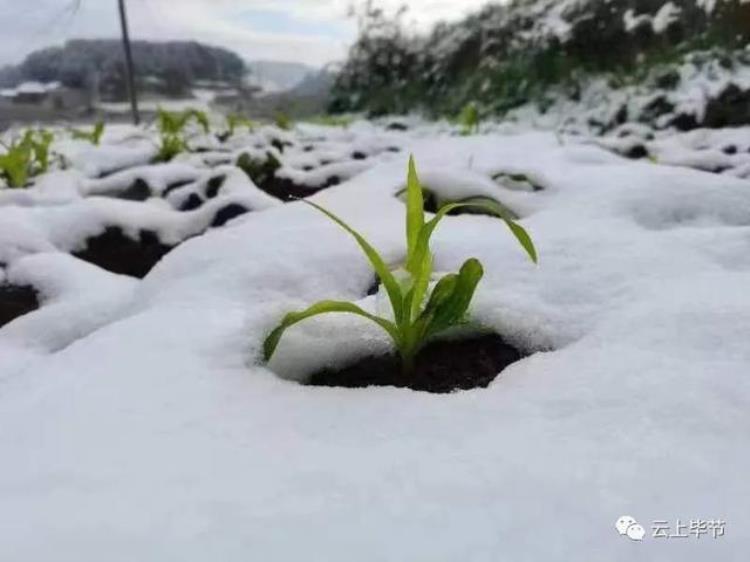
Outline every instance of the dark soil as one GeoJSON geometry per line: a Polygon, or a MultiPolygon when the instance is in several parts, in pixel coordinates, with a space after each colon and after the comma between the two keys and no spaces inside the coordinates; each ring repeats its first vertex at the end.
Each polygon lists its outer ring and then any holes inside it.
{"type": "Polygon", "coordinates": [[[674,127],[681,131],[689,131],[699,127],[699,124],[695,115],[681,112],[674,118],[670,121],[669,125],[674,127]]]}
{"type": "Polygon", "coordinates": [[[150,271],[163,256],[173,249],[173,247],[162,243],[154,232],[146,230],[140,232],[139,240],[134,240],[124,235],[123,231],[118,227],[109,227],[101,234],[86,241],[85,249],[72,253],[75,257],[96,265],[114,273],[128,275],[133,277],[142,278],[150,271]]]}
{"type": "Polygon", "coordinates": [[[209,179],[207,183],[205,193],[207,198],[211,199],[217,196],[219,191],[223,185],[226,179],[226,175],[218,175],[220,176],[215,176],[209,179]]]}
{"type": "Polygon", "coordinates": [[[177,181],[170,184],[167,187],[161,194],[162,197],[165,197],[172,192],[194,182],[191,180],[183,180],[181,181],[177,181]]]}
{"type": "Polygon", "coordinates": [[[138,178],[126,189],[116,196],[120,199],[132,201],[145,201],[151,197],[151,190],[148,184],[145,180],[138,178]]]}
{"type": "Polygon", "coordinates": [[[631,159],[640,159],[648,157],[649,153],[645,145],[641,144],[637,144],[632,146],[629,150],[627,150],[624,156],[631,159]]]}
{"type": "Polygon", "coordinates": [[[406,124],[398,122],[391,122],[386,126],[386,130],[391,131],[407,131],[409,128],[406,124]]]}
{"type": "Polygon", "coordinates": [[[372,296],[376,295],[379,291],[381,283],[379,276],[376,273],[373,280],[367,289],[366,296],[372,296]]]}
{"type": "Polygon", "coordinates": [[[255,183],[259,188],[270,195],[286,202],[309,197],[322,190],[340,183],[340,179],[336,176],[331,176],[324,185],[316,187],[294,183],[291,179],[278,177],[274,175],[261,183],[255,183]]]}
{"type": "MultiPolygon", "coordinates": [[[[449,216],[470,215],[479,215],[497,218],[495,215],[489,212],[478,204],[476,207],[471,206],[455,208],[447,213],[449,216]]],[[[428,190],[425,190],[423,207],[425,212],[433,214],[437,213],[441,207],[452,202],[461,203],[466,202],[466,200],[454,201],[447,201],[438,207],[438,201],[434,194],[428,190]]],[[[512,211],[508,210],[513,214],[512,211]]]]}
{"type": "Polygon", "coordinates": [[[279,139],[274,139],[269,143],[274,147],[281,153],[283,153],[285,148],[294,146],[291,142],[286,141],[282,141],[279,139]]]}
{"type": "Polygon", "coordinates": [[[179,210],[184,212],[194,210],[199,208],[203,205],[203,200],[195,193],[191,193],[182,203],[179,207],[179,210]]]}
{"type": "Polygon", "coordinates": [[[5,325],[15,319],[39,308],[38,296],[36,290],[30,286],[21,286],[6,284],[0,284],[0,327],[5,325]]]}
{"type": "Polygon", "coordinates": [[[414,373],[406,378],[401,372],[400,359],[392,355],[365,358],[339,371],[326,370],[313,374],[306,384],[313,386],[359,388],[371,386],[390,386],[434,393],[449,393],[455,391],[486,387],[509,365],[521,359],[523,355],[497,335],[490,334],[462,340],[448,341],[437,341],[430,344],[418,355],[414,373]]]}
{"type": "Polygon", "coordinates": [[[334,175],[329,177],[323,185],[313,186],[298,184],[288,178],[280,177],[276,173],[281,166],[280,162],[271,154],[267,152],[266,159],[255,159],[244,153],[237,159],[236,165],[243,170],[258,188],[270,195],[285,202],[308,197],[322,190],[340,183],[342,178],[334,175]]]}
{"type": "Polygon", "coordinates": [[[744,90],[735,84],[730,82],[716,98],[709,100],[706,106],[704,119],[702,126],[710,128],[716,128],[745,125],[750,121],[750,90],[744,90]]]}
{"type": "Polygon", "coordinates": [[[218,210],[210,226],[215,228],[223,226],[232,219],[247,213],[251,210],[237,203],[231,203],[218,210]]]}

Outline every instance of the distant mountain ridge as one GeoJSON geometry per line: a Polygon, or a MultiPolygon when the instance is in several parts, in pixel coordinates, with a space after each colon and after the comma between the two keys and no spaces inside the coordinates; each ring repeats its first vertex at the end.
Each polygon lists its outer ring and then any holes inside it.
{"type": "MultiPolygon", "coordinates": [[[[59,82],[71,88],[87,88],[96,82],[105,96],[115,97],[125,96],[125,74],[121,41],[114,39],[102,39],[94,40],[74,39],[61,46],[48,47],[31,53],[17,66],[6,67],[0,70],[0,85],[13,86],[22,81],[59,82]]],[[[206,81],[238,83],[246,76],[247,68],[242,58],[230,50],[190,41],[155,42],[138,40],[132,43],[137,78],[142,86],[161,88],[165,94],[178,96],[187,93],[195,81],[206,81]]]]}
{"type": "Polygon", "coordinates": [[[319,72],[316,68],[301,63],[291,62],[285,62],[262,60],[255,60],[247,63],[249,74],[249,81],[253,84],[259,86],[265,91],[271,93],[292,90],[310,76],[319,72]]]}

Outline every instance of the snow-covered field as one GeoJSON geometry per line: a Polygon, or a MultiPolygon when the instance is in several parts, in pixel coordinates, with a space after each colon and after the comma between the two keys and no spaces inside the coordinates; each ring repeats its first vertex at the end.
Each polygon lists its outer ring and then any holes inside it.
{"type": "Polygon", "coordinates": [[[33,286],[41,295],[42,307],[0,328],[0,561],[459,561],[743,561],[750,550],[750,345],[750,180],[698,170],[694,152],[707,150],[733,170],[745,165],[750,129],[704,133],[705,144],[683,136],[649,140],[653,159],[629,160],[590,142],[541,132],[496,130],[477,137],[453,136],[433,125],[396,133],[362,122],[344,130],[300,125],[292,134],[268,128],[218,144],[206,138],[206,149],[166,165],[148,165],[154,151],[149,136],[125,127],[108,129],[102,148],[62,139],[58,143],[74,167],[42,177],[28,190],[0,190],[0,282],[33,286]],[[407,156],[414,153],[424,185],[448,200],[480,195],[495,197],[516,212],[539,248],[540,265],[530,264],[500,221],[484,216],[448,217],[433,240],[436,270],[455,270],[466,257],[479,257],[487,270],[471,309],[473,317],[531,355],[505,370],[488,388],[439,396],[395,388],[340,389],[307,387],[294,382],[324,365],[341,364],[388,345],[380,333],[354,316],[329,316],[291,329],[269,367],[260,360],[261,341],[284,313],[324,298],[348,299],[373,308],[378,297],[366,295],[374,274],[351,239],[323,216],[298,201],[284,204],[257,188],[232,162],[241,152],[264,152],[273,138],[287,142],[279,174],[305,185],[321,185],[334,175],[341,183],[312,197],[362,230],[393,265],[404,257],[404,204],[394,196],[404,186],[407,156]],[[132,238],[147,229],[173,249],[142,279],[114,274],[69,255],[113,225],[132,238]],[[724,537],[653,538],[655,524],[698,520],[725,520],[724,537]],[[618,535],[614,522],[622,515],[634,516],[647,531],[640,543],[618,535]],[[146,182],[151,197],[141,202],[116,198],[138,178],[146,182]],[[251,211],[212,229],[218,211],[232,203],[251,211]],[[210,179],[225,176],[217,194],[207,195],[210,179]],[[197,206],[181,211],[192,193],[197,206]]]}

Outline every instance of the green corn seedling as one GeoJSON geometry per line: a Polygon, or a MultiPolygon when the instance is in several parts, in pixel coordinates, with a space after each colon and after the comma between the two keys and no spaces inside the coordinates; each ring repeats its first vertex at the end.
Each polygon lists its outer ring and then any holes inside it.
{"type": "Polygon", "coordinates": [[[28,141],[31,145],[34,156],[34,162],[35,166],[34,173],[45,173],[49,170],[50,160],[50,148],[54,138],[53,134],[49,131],[45,130],[40,130],[35,133],[31,131],[27,131],[28,141]]]}
{"type": "Polygon", "coordinates": [[[461,133],[464,136],[478,133],[480,124],[480,119],[478,105],[474,102],[469,102],[463,109],[458,117],[458,121],[462,128],[461,133]]]}
{"type": "Polygon", "coordinates": [[[481,207],[502,219],[533,262],[537,263],[537,253],[529,234],[508,215],[502,207],[483,202],[451,203],[440,208],[432,219],[426,221],[423,205],[423,192],[417,174],[413,158],[409,162],[406,204],[406,232],[407,252],[403,275],[397,275],[390,271],[382,257],[364,237],[331,212],[310,201],[302,200],[324,214],[353,237],[368,259],[382,282],[393,312],[392,317],[375,316],[351,302],[326,300],[319,302],[302,311],[287,314],[265,340],[263,350],[266,362],[271,359],[284,333],[289,327],[314,316],[331,313],[346,313],[358,315],[375,323],[388,333],[400,356],[404,376],[409,376],[414,368],[417,354],[433,337],[463,322],[476,289],[484,273],[481,263],[475,258],[468,259],[457,273],[448,274],[431,286],[433,267],[430,239],[441,220],[450,212],[461,207],[481,207]]]}
{"type": "Polygon", "coordinates": [[[279,129],[286,130],[290,130],[292,127],[292,122],[290,117],[284,112],[279,111],[275,113],[274,120],[275,124],[279,129]]]}
{"type": "Polygon", "coordinates": [[[15,188],[24,187],[27,183],[30,175],[32,158],[32,148],[30,143],[22,141],[18,142],[13,142],[9,145],[5,145],[6,152],[0,156],[0,173],[7,183],[8,187],[15,188]]]}
{"type": "Polygon", "coordinates": [[[314,124],[330,127],[338,127],[347,128],[355,121],[354,117],[350,115],[337,115],[321,114],[305,120],[308,122],[314,124]]]}
{"type": "Polygon", "coordinates": [[[73,129],[71,132],[74,139],[85,140],[96,146],[99,146],[105,129],[105,124],[103,120],[100,120],[95,123],[93,130],[89,131],[78,129],[73,129]]]}
{"type": "Polygon", "coordinates": [[[157,117],[157,123],[160,136],[160,142],[157,160],[166,162],[170,160],[180,153],[189,150],[187,141],[184,135],[184,130],[191,119],[195,120],[207,135],[210,131],[210,124],[206,113],[195,109],[190,109],[180,112],[172,112],[159,109],[157,117]]]}
{"type": "Polygon", "coordinates": [[[251,120],[241,115],[232,113],[228,115],[226,118],[227,125],[226,138],[231,138],[239,127],[246,127],[251,133],[255,127],[255,123],[251,120]]]}
{"type": "Polygon", "coordinates": [[[0,155],[0,174],[5,180],[8,186],[12,188],[20,188],[26,186],[31,176],[47,172],[50,165],[50,147],[53,140],[53,134],[45,130],[27,130],[21,138],[14,140],[9,144],[2,143],[6,152],[0,155]]]}

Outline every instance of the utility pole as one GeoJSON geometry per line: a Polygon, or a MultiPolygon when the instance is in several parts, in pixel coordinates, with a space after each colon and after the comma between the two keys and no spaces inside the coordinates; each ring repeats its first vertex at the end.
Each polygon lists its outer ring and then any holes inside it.
{"type": "Polygon", "coordinates": [[[133,123],[137,126],[140,122],[140,117],[138,108],[137,95],[135,83],[134,68],[130,41],[128,27],[127,17],[125,5],[125,0],[118,0],[123,44],[126,62],[127,85],[128,93],[130,100],[133,123]]]}

